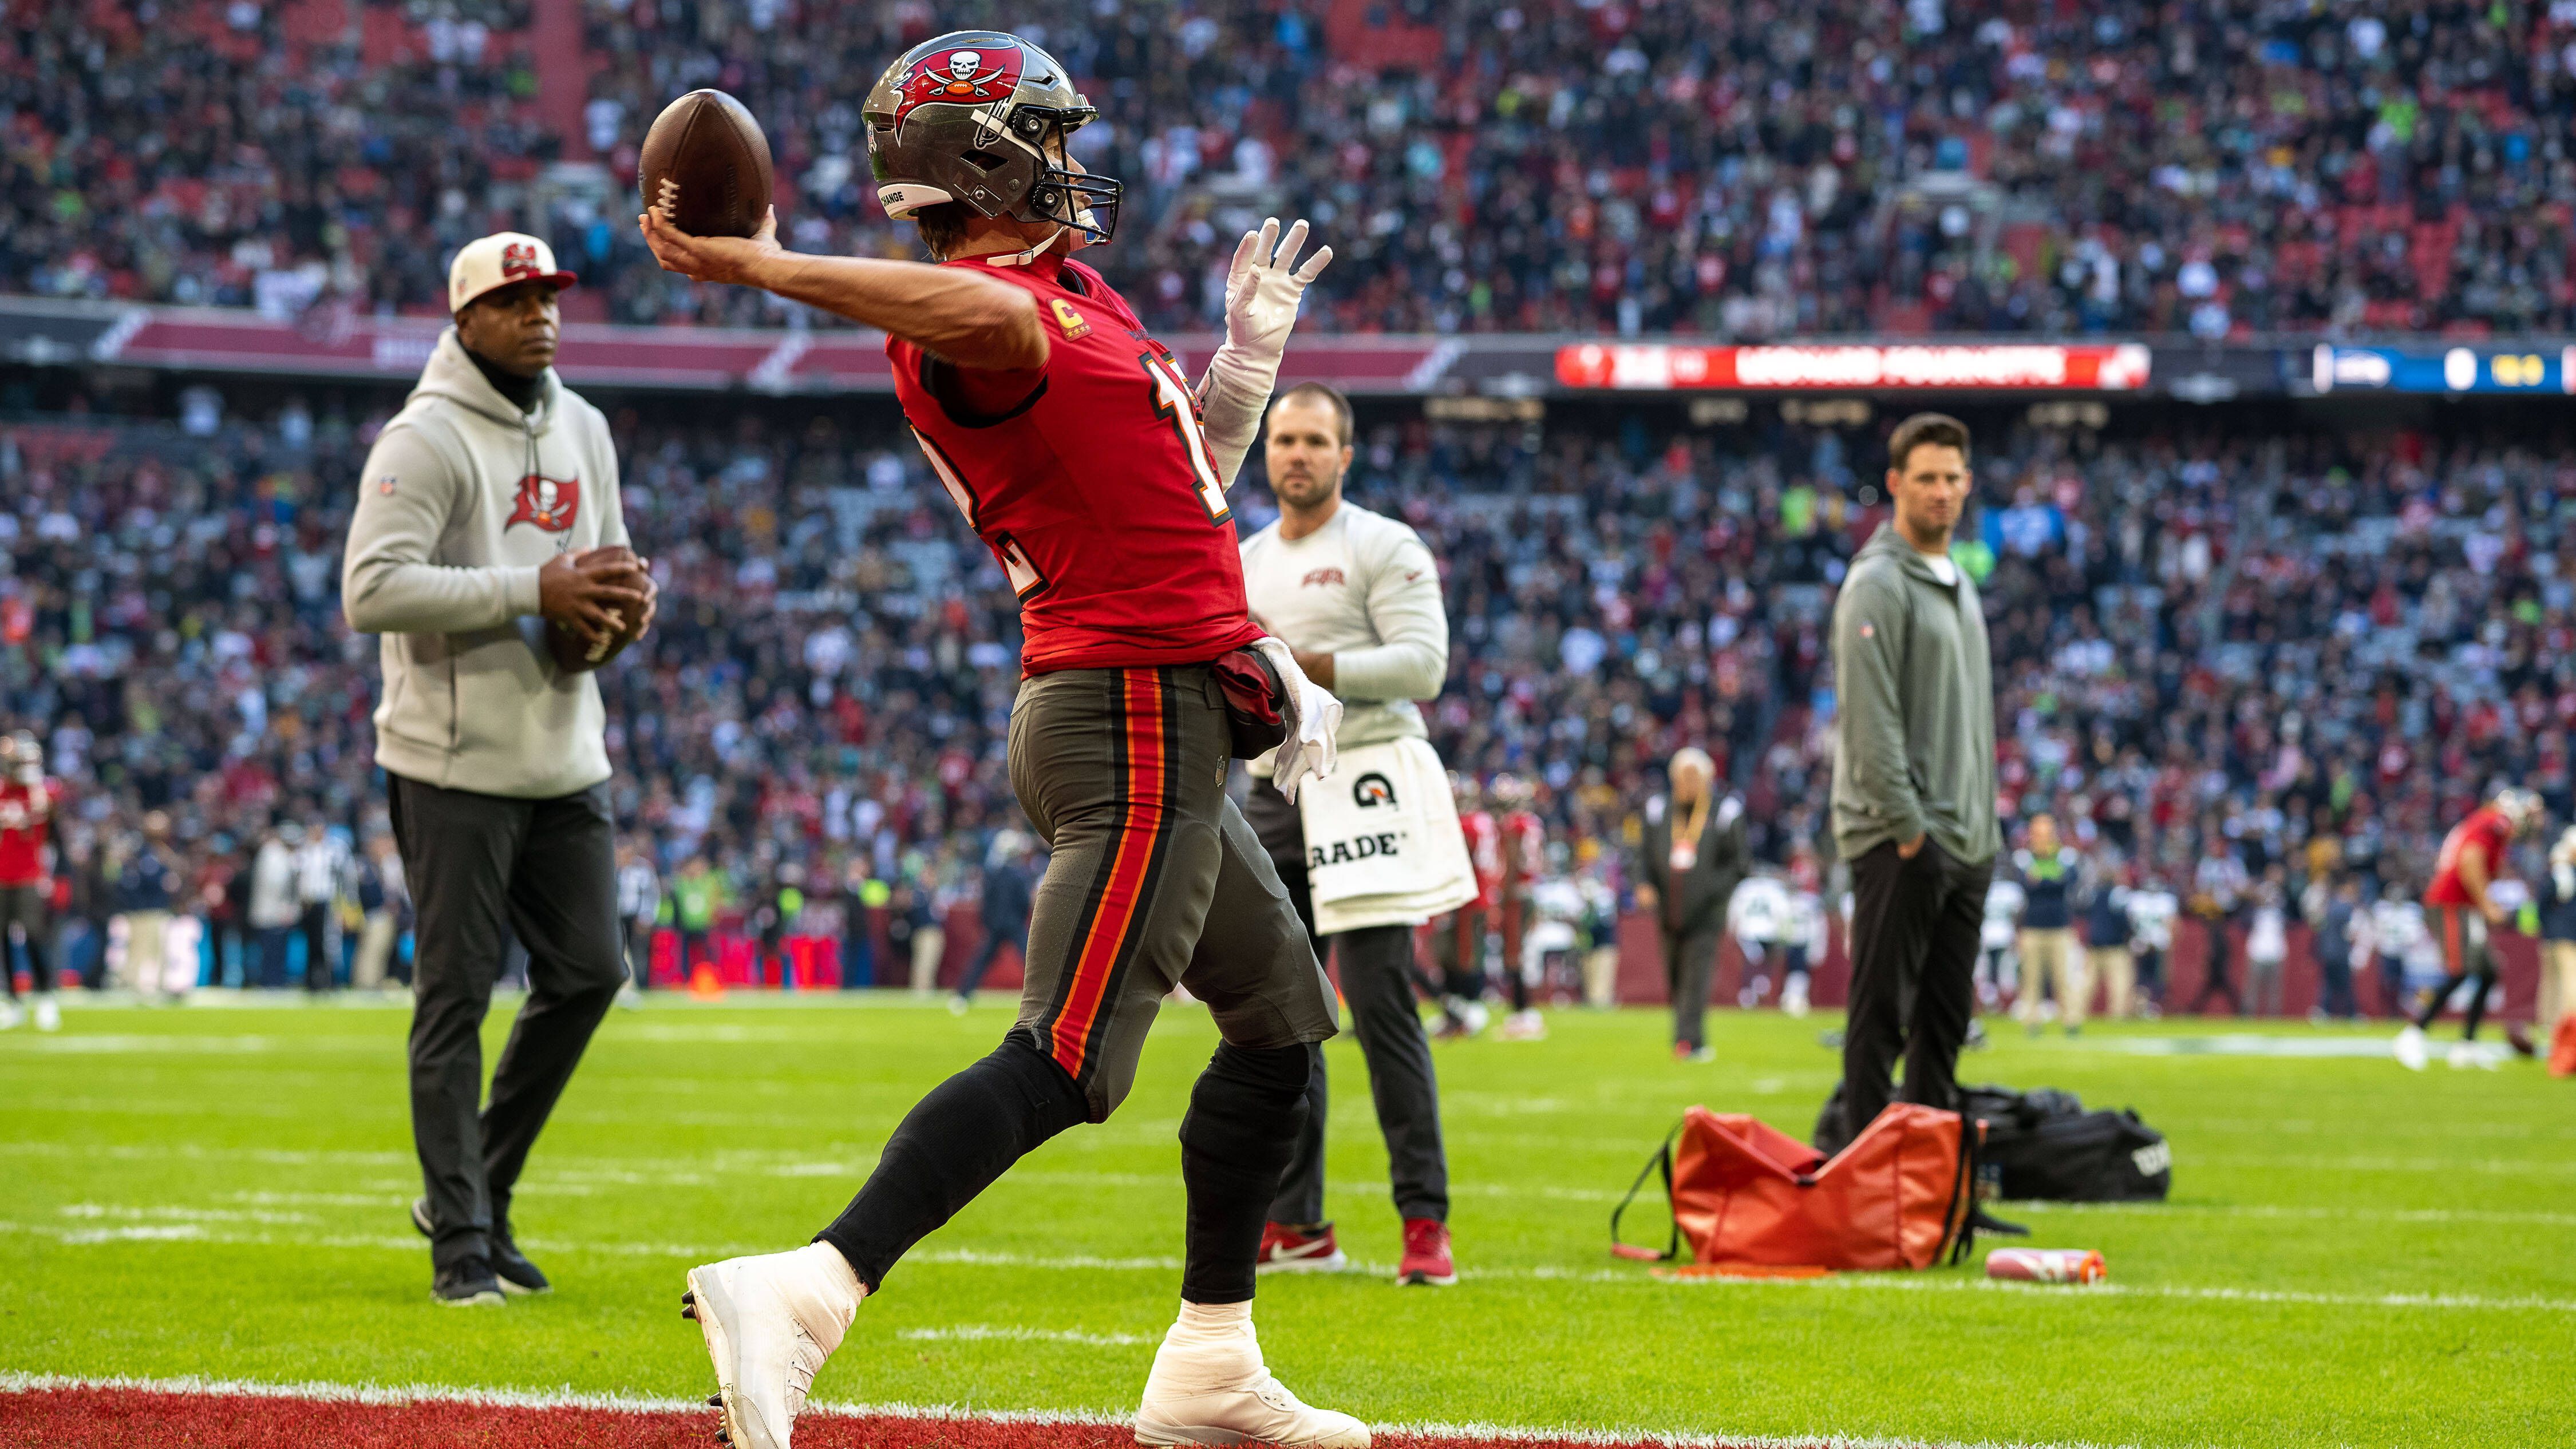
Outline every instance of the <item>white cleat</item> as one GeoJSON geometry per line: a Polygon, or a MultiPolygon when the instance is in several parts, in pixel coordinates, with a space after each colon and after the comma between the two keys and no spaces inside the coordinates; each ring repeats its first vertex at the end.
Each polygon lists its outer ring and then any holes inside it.
{"type": "Polygon", "coordinates": [[[25,1011],[14,1001],[0,1000],[0,1031],[11,1030],[23,1024],[26,1018],[25,1011]]]}
{"type": "Polygon", "coordinates": [[[2392,1046],[2394,1058],[2407,1069],[2420,1072],[2425,1069],[2428,1061],[2428,1051],[2426,1035],[2420,1028],[2410,1025],[2397,1035],[2392,1046]]]}
{"type": "Polygon", "coordinates": [[[1511,1014],[1506,1020],[1499,1034],[1501,1041],[1530,1041],[1545,1040],[1547,1032],[1543,1017],[1536,1009],[1525,1009],[1511,1014]]]}
{"type": "Polygon", "coordinates": [[[689,1270],[682,1312],[698,1322],[716,1372],[724,1433],[733,1449],[789,1449],[794,1421],[803,1406],[816,1373],[842,1340],[863,1295],[848,1264],[826,1243],[788,1252],[733,1259],[689,1270]]]}
{"type": "Polygon", "coordinates": [[[2448,1065],[2455,1070],[2475,1069],[2498,1070],[2498,1063],[2472,1043],[2462,1042],[2454,1045],[2447,1055],[2448,1065]]]}
{"type": "Polygon", "coordinates": [[[1193,1324],[1192,1319],[1225,1313],[1184,1304],[1183,1315],[1158,1351],[1134,1421],[1137,1444],[1163,1449],[1169,1446],[1266,1444],[1308,1449],[1367,1449],[1371,1435],[1366,1425],[1348,1414],[1308,1407],[1265,1369],[1245,1304],[1233,1322],[1193,1324]]]}
{"type": "Polygon", "coordinates": [[[59,1031],[61,1026],[61,1013],[56,999],[49,993],[38,998],[35,1004],[33,1015],[36,1030],[49,1033],[59,1031]]]}

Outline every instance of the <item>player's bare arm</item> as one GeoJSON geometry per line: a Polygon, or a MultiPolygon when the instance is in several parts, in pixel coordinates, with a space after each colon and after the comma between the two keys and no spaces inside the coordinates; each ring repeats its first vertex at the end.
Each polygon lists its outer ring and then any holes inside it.
{"type": "Polygon", "coordinates": [[[1033,295],[967,269],[884,259],[815,256],[787,251],[777,243],[774,208],[753,238],[692,236],[675,228],[657,209],[639,215],[639,227],[662,268],[698,281],[750,286],[886,331],[964,368],[1021,371],[1045,366],[1050,342],[1033,295]]]}

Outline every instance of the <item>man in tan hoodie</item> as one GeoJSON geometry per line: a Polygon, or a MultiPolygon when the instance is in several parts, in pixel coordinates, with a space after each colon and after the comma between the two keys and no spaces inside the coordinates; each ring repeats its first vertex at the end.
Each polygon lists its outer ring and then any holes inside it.
{"type": "Polygon", "coordinates": [[[407,404],[376,440],[364,468],[344,560],[343,607],[353,630],[381,635],[383,693],[374,720],[395,837],[416,910],[415,1013],[409,1042],[414,1135],[426,1192],[413,1206],[413,1224],[432,1241],[434,1299],[454,1305],[503,1303],[505,1292],[545,1292],[547,1280],[514,1246],[509,1221],[510,1192],[534,1141],[625,977],[616,908],[614,839],[600,693],[591,672],[559,668],[544,639],[549,621],[590,641],[640,633],[655,607],[652,578],[630,549],[619,503],[617,462],[603,416],[556,378],[557,292],[572,281],[537,237],[505,232],[467,244],[450,268],[451,329],[444,333],[407,404]],[[530,990],[481,1112],[480,1027],[512,934],[528,948],[530,990]]]}

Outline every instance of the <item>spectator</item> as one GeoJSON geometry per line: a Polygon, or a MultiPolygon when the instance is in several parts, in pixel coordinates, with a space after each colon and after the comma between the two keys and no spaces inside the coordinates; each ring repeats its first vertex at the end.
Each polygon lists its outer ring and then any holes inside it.
{"type": "MultiPolygon", "coordinates": [[[[662,889],[648,851],[631,842],[621,847],[616,882],[618,912],[624,934],[623,953],[630,978],[623,992],[639,994],[651,990],[651,959],[653,936],[662,908],[662,889]]],[[[687,967],[684,959],[681,970],[685,981],[687,967]]]]}
{"type": "Polygon", "coordinates": [[[854,854],[844,865],[840,897],[839,961],[842,987],[846,990],[874,984],[876,967],[875,941],[880,922],[892,897],[886,884],[871,874],[864,859],[854,854]]]}
{"type": "Polygon", "coordinates": [[[167,815],[157,810],[146,815],[140,832],[119,864],[116,881],[116,908],[124,920],[123,984],[149,1002],[166,991],[184,992],[194,985],[193,972],[185,983],[170,983],[165,942],[182,881],[181,869],[168,844],[169,822],[167,815]]]}
{"type": "Polygon", "coordinates": [[[1015,830],[997,835],[991,859],[984,870],[978,912],[983,935],[982,946],[957,984],[951,1006],[960,1015],[970,1007],[973,995],[1000,951],[1006,945],[1025,955],[1029,917],[1033,906],[1036,877],[1027,860],[1028,848],[1015,830]]]}
{"type": "Polygon", "coordinates": [[[2202,922],[2207,947],[2204,983],[2187,1010],[2200,1015],[2212,996],[2224,997],[2233,1015],[2244,1016],[2246,1007],[2232,974],[2230,928],[2244,903],[2247,880],[2244,865],[2223,834],[2210,830],[2205,837],[2205,852],[2195,868],[2192,913],[2202,922]]]}
{"type": "Polygon", "coordinates": [[[2253,888],[2246,940],[2248,1013],[2261,1018],[2280,1014],[2283,969],[2288,951],[2287,932],[2288,912],[2284,869],[2277,864],[2267,868],[2264,878],[2253,888]]]}
{"type": "Polygon", "coordinates": [[[2160,880],[2150,878],[2130,894],[2128,905],[2132,935],[2132,954],[2136,963],[2142,1014],[2152,1017],[2161,1013],[2166,964],[2173,942],[2173,927],[2181,908],[2175,894],[2160,880]]]}
{"type": "Polygon", "coordinates": [[[345,847],[318,820],[308,825],[293,857],[297,922],[305,949],[305,988],[317,996],[333,989],[338,978],[340,934],[336,910],[346,853],[345,847]]]}
{"type": "MultiPolygon", "coordinates": [[[[2089,998],[2091,980],[2103,984],[2103,1013],[2114,1022],[2128,1018],[2135,1006],[2137,973],[2130,908],[2131,889],[2127,879],[2134,869],[2097,854],[2082,878],[2086,892],[2084,910],[2085,993],[2089,998]]],[[[2079,1010],[2090,1005],[2089,999],[2078,1001],[2079,1010]]]]}
{"type": "Polygon", "coordinates": [[[297,856],[304,843],[304,827],[291,821],[272,828],[263,839],[252,862],[248,919],[257,941],[258,986],[272,990],[285,988],[289,936],[301,917],[297,856]]]}
{"type": "Polygon", "coordinates": [[[2313,926],[2311,952],[2319,966],[2321,986],[2319,1003],[2311,1015],[2315,1022],[2361,1019],[2354,987],[2354,975],[2362,949],[2360,933],[2363,911],[2358,880],[2348,875],[2333,878],[2313,926]]]}
{"type": "MultiPolygon", "coordinates": [[[[351,970],[351,987],[357,990],[391,989],[395,980],[396,952],[409,908],[409,897],[400,855],[390,831],[376,831],[369,836],[363,856],[356,862],[357,880],[355,898],[363,920],[351,970]]],[[[408,985],[406,969],[401,984],[408,985]]]]}
{"type": "Polygon", "coordinates": [[[692,854],[671,882],[670,891],[674,924],[679,938],[679,968],[683,982],[693,981],[701,964],[711,969],[717,966],[712,947],[711,935],[717,914],[723,907],[727,896],[722,882],[702,854],[692,854]]]}
{"type": "Polygon", "coordinates": [[[2034,1036],[2041,1026],[2043,991],[2054,991],[2058,1016],[2070,1036],[2082,1030],[2090,987],[2075,945],[2071,893],[2081,871],[2081,855],[2060,841],[2054,817],[2043,812],[2030,821],[2028,846],[2014,853],[2013,865],[2022,879],[2024,906],[2017,941],[2022,971],[2014,1013],[2034,1036]]]}
{"type": "Polygon", "coordinates": [[[2535,1034],[2543,1044],[2552,1040],[2562,1018],[2576,1010],[2576,825],[2569,826],[2549,851],[2547,876],[2539,885],[2543,961],[2535,1015],[2535,1034]]]}
{"type": "Polygon", "coordinates": [[[1714,765],[1707,752],[1689,746],[1674,754],[1667,769],[1668,791],[1646,801],[1636,872],[1638,908],[1654,913],[1673,1021],[1672,1052],[1677,1059],[1712,1060],[1715,1055],[1706,1040],[1705,1019],[1723,931],[1730,916],[1730,904],[1749,871],[1742,800],[1716,791],[1714,765]]]}

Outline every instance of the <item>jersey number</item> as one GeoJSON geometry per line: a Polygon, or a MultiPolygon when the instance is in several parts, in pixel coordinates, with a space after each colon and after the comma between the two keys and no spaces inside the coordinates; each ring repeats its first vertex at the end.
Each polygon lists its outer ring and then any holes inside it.
{"type": "Polygon", "coordinates": [[[1160,355],[1149,353],[1138,356],[1155,393],[1157,412],[1171,421],[1195,475],[1196,490],[1212,522],[1221,524],[1231,519],[1223,482],[1218,478],[1211,448],[1208,443],[1192,392],[1170,361],[1160,355]]]}
{"type": "MultiPolygon", "coordinates": [[[[1047,581],[1009,534],[1001,534],[988,541],[1017,597],[1024,603],[1046,590],[1047,581]]],[[[932,468],[972,529],[980,533],[977,502],[972,492],[952,463],[932,441],[916,429],[914,434],[932,468]]]]}

